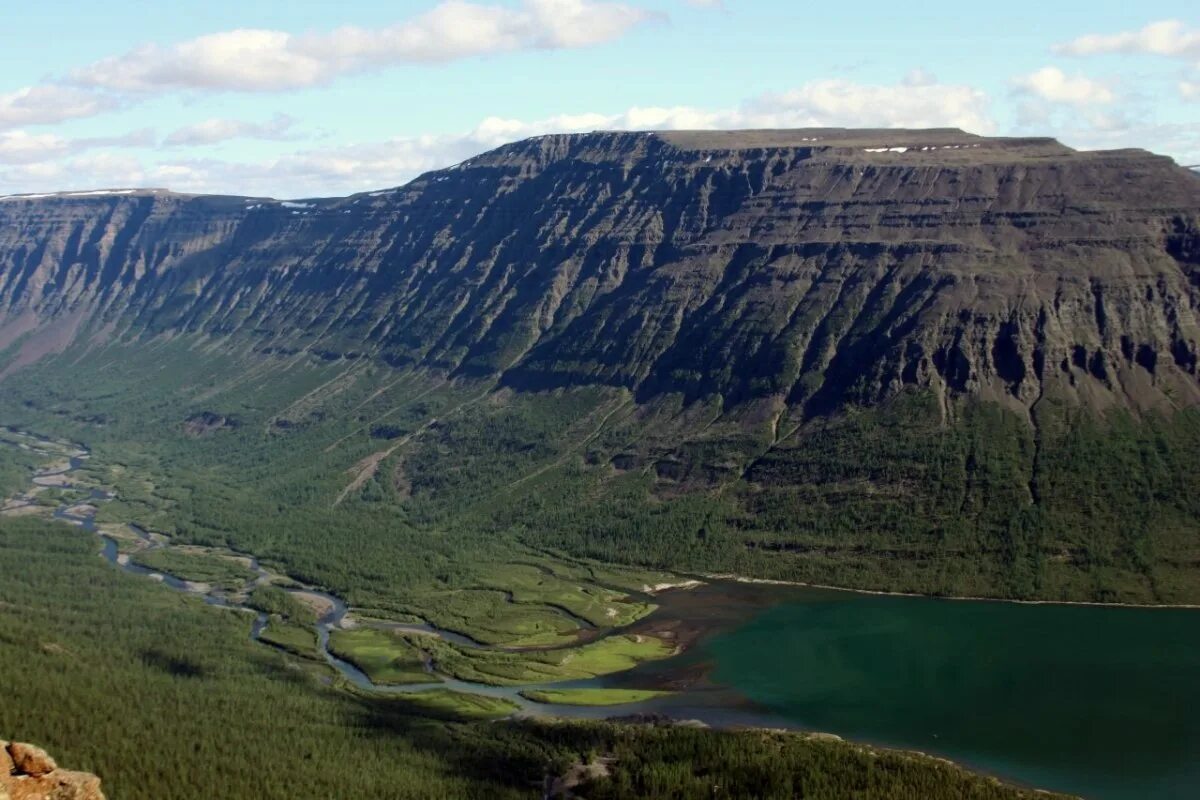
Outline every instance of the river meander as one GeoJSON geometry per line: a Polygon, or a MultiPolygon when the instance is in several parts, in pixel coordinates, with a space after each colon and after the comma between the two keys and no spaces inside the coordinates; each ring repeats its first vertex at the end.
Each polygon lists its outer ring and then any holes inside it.
{"type": "MultiPolygon", "coordinates": [[[[525,713],[598,718],[649,712],[721,726],[760,725],[821,731],[879,745],[927,751],[1020,783],[1107,800],[1200,797],[1200,610],[1028,604],[872,595],[844,591],[712,581],[690,591],[670,591],[655,597],[660,609],[628,630],[668,635],[690,646],[682,655],[605,678],[553,685],[671,688],[677,694],[627,706],[594,708],[537,704],[517,695],[521,687],[495,687],[432,676],[429,685],[376,687],[362,671],[332,655],[326,646],[330,630],[341,626],[348,610],[341,599],[307,586],[296,590],[321,596],[327,608],[318,625],[321,654],[341,675],[363,690],[406,692],[445,688],[509,698],[525,713]]],[[[101,554],[117,567],[161,580],[168,587],[256,615],[251,635],[257,639],[268,619],[220,593],[132,564],[107,537],[101,554]]],[[[38,485],[61,485],[88,455],[79,449],[61,466],[38,473],[38,485]]],[[[91,517],[63,506],[54,516],[96,532],[91,517]]],[[[461,646],[476,646],[461,636],[420,626],[461,646]]],[[[252,558],[248,565],[259,581],[274,578],[252,558]]],[[[147,547],[164,546],[141,530],[147,547]]],[[[94,504],[108,499],[101,493],[93,493],[94,504]]]]}

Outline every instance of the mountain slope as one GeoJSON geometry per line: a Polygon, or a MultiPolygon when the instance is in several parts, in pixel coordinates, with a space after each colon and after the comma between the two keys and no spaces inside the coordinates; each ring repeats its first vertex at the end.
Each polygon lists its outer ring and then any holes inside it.
{"type": "MultiPolygon", "coordinates": [[[[1139,576],[1135,599],[1172,600],[1200,591],[1194,482],[1186,465],[1200,450],[1194,406],[1199,399],[1200,178],[1165,158],[1134,150],[1080,153],[1047,139],[994,139],[957,132],[815,130],[549,136],[509,145],[387,192],[294,202],[139,191],[0,198],[0,344],[9,384],[53,352],[198,336],[214,352],[339,364],[373,374],[402,369],[515,398],[424,423],[413,439],[376,453],[346,490],[355,495],[383,465],[425,513],[442,522],[465,500],[510,485],[521,498],[494,524],[527,526],[534,541],[594,555],[898,589],[1111,598],[1112,571],[1139,576]],[[566,474],[562,509],[536,503],[540,480],[486,473],[510,445],[535,476],[566,474]],[[678,509],[679,519],[611,518],[594,507],[632,475],[639,479],[631,507],[678,509]],[[556,422],[561,404],[547,390],[594,398],[592,412],[556,422]],[[543,418],[523,442],[508,442],[516,409],[543,418]]],[[[277,434],[339,412],[332,408],[300,419],[273,418],[277,434]]]]}
{"type": "Polygon", "coordinates": [[[390,192],[294,203],[142,193],[4,200],[0,298],[10,332],[23,316],[100,320],[120,326],[250,333],[263,343],[305,344],[478,374],[499,373],[514,386],[556,386],[595,382],[636,388],[642,396],[679,390],[691,398],[718,393],[728,404],[772,396],[822,412],[846,398],[875,399],[908,384],[1012,398],[1028,407],[1049,383],[1093,405],[1153,406],[1168,388],[1196,400],[1196,287],[1200,277],[1200,192],[1194,177],[1168,160],[1138,151],[1075,153],[1049,140],[989,140],[952,131],[800,132],[770,134],[600,134],[546,137],[505,147],[390,192]]]}

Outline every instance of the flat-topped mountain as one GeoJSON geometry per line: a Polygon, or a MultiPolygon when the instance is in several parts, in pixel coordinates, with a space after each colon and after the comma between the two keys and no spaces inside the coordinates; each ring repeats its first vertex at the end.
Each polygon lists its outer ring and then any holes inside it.
{"type": "Polygon", "coordinates": [[[248,335],[265,348],[314,348],[333,355],[362,354],[539,388],[595,382],[631,387],[643,397],[671,392],[826,411],[847,400],[876,400],[910,384],[984,396],[1027,408],[1049,388],[1093,406],[1177,406],[1200,399],[1196,383],[1200,181],[1168,159],[1138,150],[1078,153],[1049,139],[996,139],[956,131],[810,129],[793,131],[626,133],[545,136],[505,146],[396,189],[337,199],[287,201],[120,190],[0,199],[0,346],[53,319],[61,341],[85,327],[124,332],[182,330],[248,335]]]}
{"type": "MultiPolygon", "coordinates": [[[[516,397],[621,396],[637,409],[628,419],[597,408],[603,434],[547,417],[540,441],[490,440],[480,446],[556,454],[537,471],[574,468],[646,476],[650,504],[692,492],[723,509],[668,525],[674,540],[636,558],[669,566],[691,563],[834,582],[928,591],[1046,594],[1046,574],[1095,574],[1091,589],[1071,577],[1055,584],[1061,597],[1107,597],[1112,575],[1133,573],[1141,583],[1130,599],[1200,597],[1194,469],[1200,438],[1194,407],[1200,399],[1200,175],[1143,150],[1078,152],[1048,138],[990,138],[952,130],[808,130],[551,135],[509,144],[387,191],[290,201],[121,189],[0,198],[0,379],[63,350],[192,338],[214,353],[425,375],[516,397]],[[916,565],[919,580],[896,571],[897,560],[916,565]]],[[[364,460],[336,500],[352,497],[381,466],[432,439],[444,460],[464,445],[447,420],[430,414],[421,424],[363,420],[390,445],[364,460]]],[[[661,533],[625,520],[601,524],[596,510],[587,532],[588,554],[620,559],[661,533]]],[[[393,466],[399,496],[461,506],[432,474],[434,458],[409,453],[407,467],[393,466]]],[[[246,420],[234,436],[253,436],[254,406],[223,408],[207,394],[169,423],[174,436],[199,412],[246,420]]],[[[279,436],[347,411],[303,401],[300,413],[271,416],[268,427],[279,436]]],[[[471,451],[472,464],[506,463],[471,451]]]]}

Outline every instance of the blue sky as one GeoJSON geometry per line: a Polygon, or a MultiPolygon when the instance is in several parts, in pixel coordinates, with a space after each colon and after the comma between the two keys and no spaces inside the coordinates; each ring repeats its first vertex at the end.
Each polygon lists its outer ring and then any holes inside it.
{"type": "Polygon", "coordinates": [[[1185,2],[1010,2],[1001,7],[964,2],[882,3],[811,3],[794,0],[459,0],[419,2],[158,2],[110,0],[104,4],[48,2],[8,10],[0,59],[0,193],[134,186],[289,197],[346,193],[394,185],[506,141],[552,131],[632,128],[844,126],[955,126],[990,135],[1047,134],[1080,148],[1141,146],[1190,164],[1200,162],[1200,10],[1185,2]]]}

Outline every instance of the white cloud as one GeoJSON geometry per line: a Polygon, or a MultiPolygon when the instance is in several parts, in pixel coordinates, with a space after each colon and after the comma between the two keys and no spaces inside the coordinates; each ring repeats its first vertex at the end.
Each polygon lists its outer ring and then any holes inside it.
{"type": "MultiPolygon", "coordinates": [[[[140,186],[153,186],[152,170],[147,170],[137,158],[128,154],[102,153],[84,155],[62,160],[19,165],[0,170],[0,186],[11,187],[13,192],[29,192],[140,186]]],[[[3,188],[0,192],[8,193],[3,188]]]]}
{"type": "Polygon", "coordinates": [[[1200,100],[1200,81],[1195,81],[1181,80],[1178,84],[1178,89],[1181,96],[1184,100],[1193,101],[1200,100]]]}
{"type": "Polygon", "coordinates": [[[56,123],[68,120],[90,116],[119,107],[120,103],[110,95],[53,84],[26,87],[7,94],[0,94],[0,130],[32,125],[56,123]]]}
{"type": "Polygon", "coordinates": [[[206,120],[179,128],[168,135],[164,141],[165,146],[185,146],[208,145],[238,138],[249,138],[269,140],[285,140],[292,137],[291,131],[297,121],[286,114],[276,114],[270,120],[260,123],[238,120],[215,118],[206,120]]]}
{"type": "Polygon", "coordinates": [[[51,133],[33,134],[23,130],[0,132],[0,164],[33,164],[101,148],[143,147],[153,145],[155,140],[154,132],[148,128],[117,136],[68,139],[51,133]]]}
{"type": "Polygon", "coordinates": [[[1014,83],[1019,91],[1049,102],[1066,104],[1076,106],[1085,106],[1111,103],[1116,99],[1113,91],[1104,84],[1079,75],[1069,76],[1060,69],[1048,66],[1029,74],[1015,79],[1014,83]]]}
{"type": "Polygon", "coordinates": [[[275,30],[241,29],[206,35],[170,46],[147,45],[122,55],[101,60],[71,74],[76,84],[130,92],[156,92],[183,89],[246,91],[279,91],[325,84],[337,77],[400,64],[442,62],[514,51],[580,48],[611,41],[656,16],[650,12],[621,3],[596,0],[526,0],[514,7],[447,0],[418,17],[378,29],[345,26],[328,32],[297,35],[275,30]]]}
{"type": "Polygon", "coordinates": [[[1054,47],[1055,52],[1066,55],[1085,56],[1114,53],[1133,54],[1146,54],[1193,59],[1200,59],[1200,30],[1190,29],[1180,20],[1166,20],[1149,24],[1139,30],[1107,34],[1089,34],[1054,47]]]}
{"type": "Polygon", "coordinates": [[[930,76],[922,76],[923,82],[904,82],[898,85],[868,85],[840,79],[813,81],[795,90],[762,96],[744,106],[747,127],[804,127],[829,125],[852,127],[957,127],[979,133],[987,133],[995,127],[990,115],[990,100],[984,92],[969,86],[928,82],[930,76]]]}
{"type": "Polygon", "coordinates": [[[1093,125],[1089,127],[1064,128],[1058,135],[1063,142],[1071,146],[1084,149],[1140,148],[1171,155],[1179,164],[1200,164],[1200,123],[1141,124],[1135,121],[1125,120],[1126,124],[1107,127],[1093,125]]]}
{"type": "MultiPolygon", "coordinates": [[[[213,159],[170,159],[157,165],[133,167],[125,161],[73,160],[69,169],[39,172],[30,165],[22,171],[0,170],[0,192],[41,191],[82,186],[136,185],[138,180],[183,191],[218,192],[295,197],[340,194],[402,184],[424,171],[448,166],[501,144],[544,133],[606,130],[726,129],[784,127],[962,127],[978,133],[994,129],[987,94],[970,87],[935,83],[933,76],[922,75],[920,80],[891,85],[860,84],[844,80],[815,80],[790,91],[757,96],[736,107],[711,109],[687,106],[633,107],[616,114],[584,113],[531,120],[491,117],[482,120],[472,131],[456,134],[403,137],[371,143],[309,149],[286,154],[269,163],[239,163],[213,159]]],[[[198,143],[234,132],[245,132],[248,124],[219,119],[170,134],[179,143],[198,143]]]]}
{"type": "Polygon", "coordinates": [[[66,154],[68,148],[66,139],[53,134],[31,134],[21,130],[0,132],[0,163],[13,164],[43,161],[66,154]]]}

